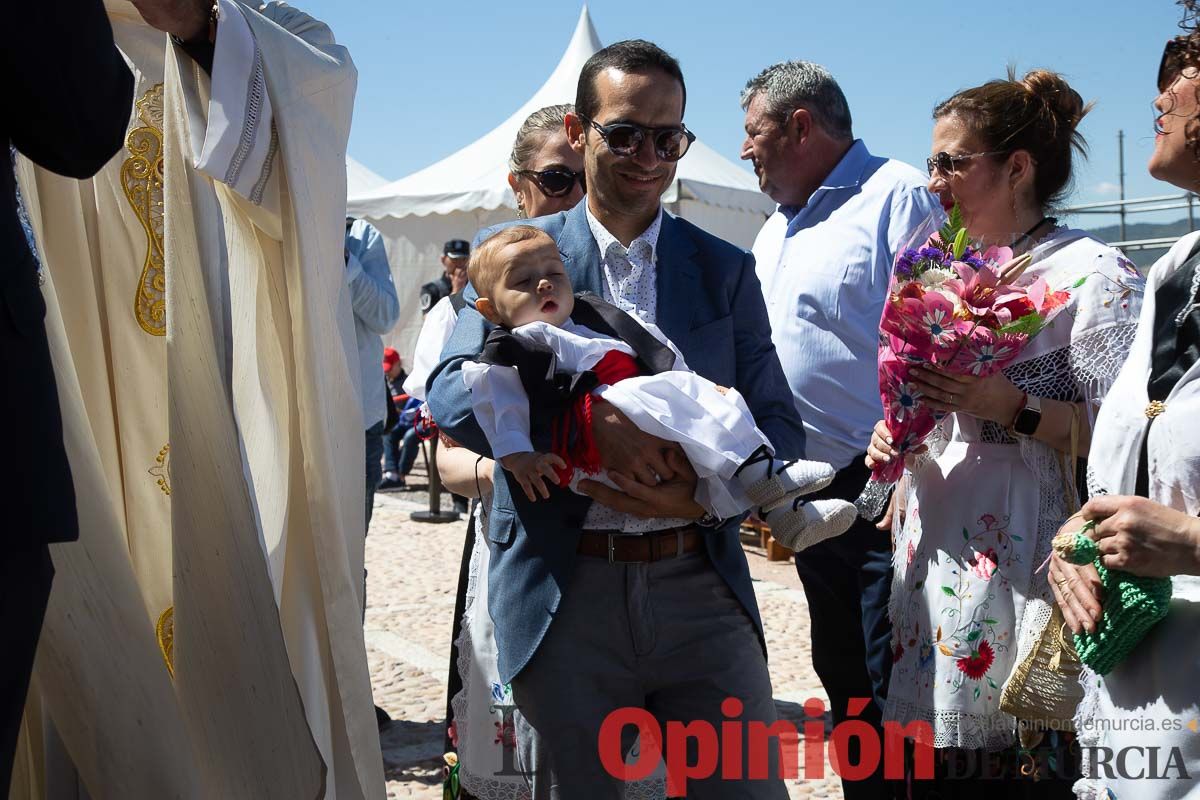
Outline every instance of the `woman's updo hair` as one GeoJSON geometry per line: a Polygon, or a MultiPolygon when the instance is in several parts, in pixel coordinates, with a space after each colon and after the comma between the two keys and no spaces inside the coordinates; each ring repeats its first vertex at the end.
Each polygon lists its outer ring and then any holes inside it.
{"type": "Polygon", "coordinates": [[[522,124],[517,133],[509,159],[509,170],[514,173],[527,168],[530,160],[543,143],[546,133],[564,129],[564,118],[567,113],[573,112],[573,104],[560,104],[542,108],[531,113],[522,124]]]}
{"type": "Polygon", "coordinates": [[[1042,208],[1052,206],[1066,194],[1072,179],[1072,149],[1086,157],[1086,142],[1077,129],[1079,122],[1092,108],[1059,74],[1045,70],[1033,70],[1017,81],[1014,70],[1010,66],[1007,79],[990,81],[980,86],[961,91],[935,107],[933,117],[935,121],[950,116],[956,117],[981,139],[985,150],[1007,153],[1017,150],[1028,151],[1035,162],[1034,181],[1035,202],[1042,208]]]}

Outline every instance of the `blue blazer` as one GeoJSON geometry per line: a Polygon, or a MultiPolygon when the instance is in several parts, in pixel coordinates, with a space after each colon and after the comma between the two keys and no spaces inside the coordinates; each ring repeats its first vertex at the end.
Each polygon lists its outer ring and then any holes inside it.
{"type": "MultiPolygon", "coordinates": [[[[772,343],[767,313],[752,255],[664,211],[658,244],[656,325],[679,347],[692,370],[720,385],[736,387],[745,398],[757,424],[784,459],[804,456],[804,430],[772,343]]],[[[510,475],[497,465],[493,505],[485,525],[491,561],[488,581],[489,609],[495,626],[501,680],[508,682],[525,667],[551,624],[573,570],[581,527],[591,499],[556,487],[549,499],[530,503],[510,475]]],[[[444,433],[473,451],[490,455],[490,446],[473,417],[469,395],[460,376],[462,362],[477,357],[492,326],[468,302],[428,384],[427,399],[433,416],[444,433]]],[[[548,232],[556,241],[575,292],[587,290],[603,295],[601,257],[586,218],[584,201],[570,211],[531,220],[508,223],[479,232],[476,244],[501,228],[514,224],[531,224],[548,232]]],[[[738,538],[739,519],[705,533],[705,547],[712,562],[763,635],[747,562],[738,538]]],[[[550,449],[550,428],[534,416],[532,436],[536,448],[550,449]]],[[[472,302],[478,295],[469,287],[465,296],[472,302]]]]}

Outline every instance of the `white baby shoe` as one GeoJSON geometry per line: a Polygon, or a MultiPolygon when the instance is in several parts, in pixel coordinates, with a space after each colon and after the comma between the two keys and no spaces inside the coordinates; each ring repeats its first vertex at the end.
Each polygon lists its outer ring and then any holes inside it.
{"type": "Polygon", "coordinates": [[[857,510],[853,504],[843,500],[833,499],[806,501],[801,497],[788,504],[776,508],[762,517],[770,528],[772,537],[782,545],[794,551],[798,552],[825,540],[846,533],[857,517],[857,510]]]}
{"type": "Polygon", "coordinates": [[[836,472],[829,463],[803,460],[789,461],[776,460],[765,446],[760,446],[739,468],[733,475],[741,484],[751,502],[765,513],[784,505],[797,497],[821,490],[831,484],[836,472]]]}

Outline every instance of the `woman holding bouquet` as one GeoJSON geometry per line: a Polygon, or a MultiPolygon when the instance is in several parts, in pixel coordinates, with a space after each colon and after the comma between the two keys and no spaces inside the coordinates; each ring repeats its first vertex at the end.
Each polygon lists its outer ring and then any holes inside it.
{"type": "MultiPolygon", "coordinates": [[[[1051,290],[1071,290],[1066,305],[1005,370],[983,378],[926,368],[912,369],[907,394],[944,416],[927,441],[928,454],[910,458],[903,488],[896,493],[905,512],[889,515],[895,541],[894,578],[890,610],[893,627],[894,662],[884,720],[929,723],[937,751],[935,781],[913,783],[913,796],[958,797],[1018,793],[1009,781],[987,780],[999,773],[1014,779],[1032,767],[1042,770],[1037,796],[1068,796],[1074,757],[1053,732],[1044,741],[1058,751],[1040,764],[1017,749],[1017,718],[1001,709],[1001,696],[1015,668],[1035,646],[1051,615],[1052,592],[1036,570],[1050,555],[1052,537],[1078,505],[1073,459],[1087,456],[1092,421],[1132,342],[1142,280],[1121,254],[1083,232],[1059,226],[1049,212],[1070,185],[1073,152],[1085,147],[1077,126],[1089,108],[1058,74],[1034,70],[1018,81],[1014,75],[960,92],[935,108],[929,187],[948,209],[957,204],[969,237],[984,246],[998,245],[1033,258],[1023,277],[1042,277],[1051,290]]],[[[867,453],[870,467],[900,457],[881,421],[867,453]]]]}

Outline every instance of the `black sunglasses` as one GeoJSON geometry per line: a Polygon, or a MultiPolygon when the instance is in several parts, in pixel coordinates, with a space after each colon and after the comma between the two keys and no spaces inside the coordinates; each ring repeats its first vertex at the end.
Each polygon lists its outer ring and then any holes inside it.
{"type": "Polygon", "coordinates": [[[1184,65],[1185,46],[1189,37],[1179,36],[1168,40],[1164,48],[1157,75],[1157,87],[1161,93],[1168,88],[1183,69],[1184,65]]]}
{"type": "Polygon", "coordinates": [[[955,175],[959,163],[986,156],[1001,155],[1008,151],[990,151],[970,154],[954,155],[944,152],[940,152],[931,157],[926,159],[927,171],[931,178],[935,173],[945,176],[955,175]]]}
{"type": "Polygon", "coordinates": [[[582,191],[586,193],[585,175],[583,171],[576,172],[563,168],[551,168],[542,171],[524,170],[517,170],[515,174],[531,179],[546,197],[555,198],[565,196],[572,190],[574,184],[577,180],[582,191]]]}
{"type": "Polygon", "coordinates": [[[590,119],[579,114],[579,118],[596,130],[614,155],[625,158],[634,156],[646,139],[652,140],[656,154],[660,160],[671,162],[677,161],[684,156],[697,137],[684,126],[659,128],[648,128],[632,123],[616,123],[609,125],[601,125],[590,119]]]}

